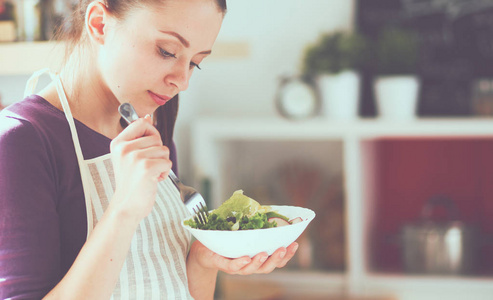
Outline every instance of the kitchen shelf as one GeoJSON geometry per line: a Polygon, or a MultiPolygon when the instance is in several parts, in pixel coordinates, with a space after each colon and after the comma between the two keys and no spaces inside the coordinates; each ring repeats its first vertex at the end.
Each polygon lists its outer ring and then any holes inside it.
{"type": "Polygon", "coordinates": [[[362,119],[345,122],[329,121],[318,119],[303,121],[289,121],[277,118],[267,119],[255,119],[205,118],[196,123],[200,125],[195,126],[200,134],[212,134],[217,138],[249,138],[253,137],[263,139],[273,138],[282,139],[339,139],[351,137],[366,138],[380,137],[445,136],[493,136],[493,118],[469,117],[471,118],[420,118],[410,121],[397,122],[375,119],[362,119]],[[220,124],[228,124],[226,126],[220,124]]]}
{"type": "MultiPolygon", "coordinates": [[[[57,70],[64,56],[64,45],[62,42],[46,41],[41,41],[39,42],[22,42],[0,43],[0,76],[13,75],[29,75],[38,70],[46,67],[57,70]]],[[[249,43],[241,41],[237,42],[231,41],[218,41],[215,45],[212,53],[208,60],[237,59],[241,59],[249,56],[250,52],[249,43]]]]}
{"type": "MultiPolygon", "coordinates": [[[[300,273],[300,285],[305,281],[302,277],[308,278],[306,284],[314,283],[329,293],[339,293],[343,289],[345,295],[359,297],[380,296],[384,299],[435,299],[442,296],[447,299],[493,299],[493,277],[487,276],[482,277],[418,276],[405,274],[401,271],[378,270],[372,266],[371,247],[372,229],[375,216],[371,206],[375,204],[379,185],[375,175],[375,171],[379,162],[375,160],[381,143],[407,142],[426,143],[463,143],[485,141],[489,145],[493,145],[493,119],[483,118],[423,118],[405,122],[393,122],[376,119],[364,119],[348,122],[335,122],[319,119],[300,121],[290,121],[282,119],[240,118],[205,118],[195,121],[192,127],[192,156],[196,185],[206,179],[212,183],[211,197],[215,205],[221,203],[229,192],[221,167],[224,163],[226,150],[233,143],[280,143],[308,144],[319,143],[324,146],[339,144],[342,158],[340,163],[344,174],[343,187],[345,194],[346,269],[336,280],[328,274],[325,278],[322,272],[313,270],[300,273]],[[322,283],[324,280],[331,281],[334,285],[322,283]],[[323,278],[318,281],[309,278],[318,277],[323,278]]],[[[290,282],[285,276],[274,273],[264,279],[290,282]]],[[[278,156],[277,152],[272,152],[273,157],[278,156]]],[[[244,279],[247,285],[249,279],[244,279]]]]}
{"type": "Polygon", "coordinates": [[[64,55],[64,49],[63,44],[54,42],[15,42],[11,43],[0,43],[0,76],[15,75],[29,75],[38,70],[45,68],[49,68],[56,70],[59,66],[64,55]]]}
{"type": "Polygon", "coordinates": [[[294,299],[348,299],[355,297],[354,299],[403,300],[427,300],[446,299],[451,300],[474,299],[493,299],[493,290],[492,281],[481,278],[444,277],[430,276],[404,276],[399,274],[391,275],[368,275],[363,286],[364,293],[350,295],[345,274],[323,272],[289,271],[276,270],[270,275],[253,275],[240,277],[221,273],[219,279],[222,287],[220,291],[225,299],[238,299],[238,295],[243,296],[254,290],[267,290],[264,295],[257,297],[261,299],[284,299],[288,296],[294,299]],[[277,298],[271,295],[273,290],[277,298]]]}
{"type": "Polygon", "coordinates": [[[299,299],[309,297],[319,297],[319,299],[326,299],[332,296],[340,296],[345,294],[345,275],[341,273],[318,272],[296,271],[286,271],[282,270],[276,270],[271,274],[275,276],[267,276],[259,274],[240,277],[221,273],[218,280],[222,283],[220,291],[224,299],[238,299],[247,295],[254,291],[260,291],[265,290],[264,295],[258,295],[258,299],[273,299],[284,298],[288,295],[294,299],[299,299]]]}
{"type": "Polygon", "coordinates": [[[482,299],[493,299],[493,280],[479,277],[458,277],[420,276],[414,276],[398,274],[390,275],[384,275],[370,274],[366,276],[363,289],[370,294],[374,293],[400,295],[399,299],[406,300],[410,299],[429,300],[441,299],[454,300],[473,299],[477,300],[482,299]]]}

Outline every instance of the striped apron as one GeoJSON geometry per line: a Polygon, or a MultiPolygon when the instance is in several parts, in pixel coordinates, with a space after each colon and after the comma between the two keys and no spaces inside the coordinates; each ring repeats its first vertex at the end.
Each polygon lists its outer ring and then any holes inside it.
{"type": "MultiPolygon", "coordinates": [[[[189,213],[182,201],[179,192],[169,178],[158,183],[158,191],[153,209],[147,217],[141,221],[132,240],[128,255],[121,270],[119,280],[111,299],[193,299],[189,293],[186,270],[186,259],[191,239],[190,234],[186,232],[180,223],[189,213]]],[[[69,124],[81,174],[87,213],[88,236],[101,218],[109,203],[115,189],[115,176],[110,154],[84,161],[75,125],[61,81],[59,76],[54,77],[58,94],[66,117],[69,124]]],[[[42,70],[33,74],[27,85],[25,94],[29,95],[33,93],[39,76],[48,70],[42,70]]]]}

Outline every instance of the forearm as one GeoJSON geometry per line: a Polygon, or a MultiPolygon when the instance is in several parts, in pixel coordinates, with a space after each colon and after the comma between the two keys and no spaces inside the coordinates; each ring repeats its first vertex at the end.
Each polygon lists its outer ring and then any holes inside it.
{"type": "Polygon", "coordinates": [[[109,299],[115,287],[119,277],[120,272],[126,258],[133,236],[138,225],[138,221],[132,219],[113,209],[110,203],[110,206],[96,226],[81,250],[74,263],[66,275],[59,283],[44,299],[109,299]]]}
{"type": "Polygon", "coordinates": [[[187,273],[189,289],[191,294],[194,299],[199,300],[210,300],[214,299],[214,294],[215,288],[218,272],[218,268],[205,268],[199,264],[196,255],[197,253],[194,251],[195,245],[194,243],[187,259],[187,273]]]}

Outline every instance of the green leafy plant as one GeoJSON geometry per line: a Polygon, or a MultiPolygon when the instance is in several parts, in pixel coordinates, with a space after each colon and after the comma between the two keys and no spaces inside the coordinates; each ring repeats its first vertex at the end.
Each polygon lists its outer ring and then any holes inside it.
{"type": "Polygon", "coordinates": [[[335,74],[345,70],[360,68],[365,62],[368,56],[368,43],[362,35],[355,33],[336,32],[322,34],[315,43],[307,47],[304,54],[302,67],[304,75],[335,74]]]}
{"type": "Polygon", "coordinates": [[[382,31],[377,40],[375,46],[376,66],[375,68],[378,75],[403,75],[416,74],[418,61],[419,49],[419,43],[417,33],[413,31],[396,27],[388,27],[382,31]]]}

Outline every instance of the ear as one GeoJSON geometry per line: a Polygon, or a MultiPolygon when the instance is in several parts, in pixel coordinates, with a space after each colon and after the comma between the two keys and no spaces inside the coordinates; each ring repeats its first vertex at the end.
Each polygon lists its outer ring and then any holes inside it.
{"type": "Polygon", "coordinates": [[[109,16],[107,8],[104,4],[98,1],[92,1],[88,6],[86,11],[85,24],[86,30],[91,40],[99,44],[104,44],[106,28],[104,27],[107,25],[109,16]]]}

